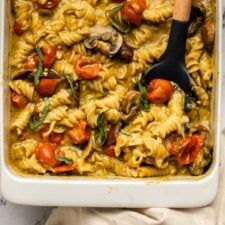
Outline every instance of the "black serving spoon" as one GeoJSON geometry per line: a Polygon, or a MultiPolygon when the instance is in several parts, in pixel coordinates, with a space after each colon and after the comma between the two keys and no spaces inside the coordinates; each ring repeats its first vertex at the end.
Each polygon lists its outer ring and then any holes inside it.
{"type": "Polygon", "coordinates": [[[191,81],[190,76],[186,68],[185,63],[185,56],[186,42],[188,31],[189,20],[190,18],[191,4],[192,0],[175,0],[175,4],[173,14],[173,19],[168,43],[166,51],[162,57],[160,62],[154,65],[145,72],[143,76],[143,80],[147,85],[151,80],[159,78],[168,80],[172,81],[177,84],[187,93],[189,93],[191,89],[191,81]]]}

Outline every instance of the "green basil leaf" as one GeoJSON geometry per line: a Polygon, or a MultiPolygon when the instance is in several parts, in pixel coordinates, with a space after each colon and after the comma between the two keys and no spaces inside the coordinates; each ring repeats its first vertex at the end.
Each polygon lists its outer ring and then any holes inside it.
{"type": "Polygon", "coordinates": [[[124,135],[128,136],[132,136],[133,135],[129,132],[128,132],[123,129],[121,129],[120,132],[124,135]]]}
{"type": "Polygon", "coordinates": [[[64,157],[57,156],[56,159],[57,161],[65,163],[67,165],[69,165],[73,163],[73,160],[72,159],[68,159],[64,157]]]}
{"type": "Polygon", "coordinates": [[[44,121],[46,117],[49,110],[49,107],[50,103],[48,98],[46,97],[44,100],[45,105],[40,115],[40,118],[38,120],[34,119],[35,113],[32,114],[29,122],[29,128],[32,130],[34,130],[40,126],[44,121]]]}
{"type": "Polygon", "coordinates": [[[102,146],[106,142],[107,136],[106,131],[104,125],[105,127],[105,122],[104,113],[107,111],[103,112],[98,116],[97,121],[97,125],[94,131],[95,131],[94,136],[94,138],[96,145],[102,146]]]}
{"type": "Polygon", "coordinates": [[[146,98],[147,90],[143,85],[142,85],[140,80],[139,79],[136,83],[137,86],[141,94],[141,98],[139,106],[139,109],[143,111],[148,112],[150,111],[150,105],[146,98]]]}
{"type": "Polygon", "coordinates": [[[139,90],[142,95],[146,94],[147,92],[146,88],[142,85],[140,80],[139,79],[136,83],[137,86],[139,90]]]}
{"type": "Polygon", "coordinates": [[[72,82],[71,77],[70,75],[67,75],[65,76],[67,81],[69,85],[73,96],[76,101],[79,101],[79,95],[75,89],[72,82]]]}
{"type": "Polygon", "coordinates": [[[129,22],[124,20],[122,17],[120,10],[123,7],[124,3],[121,3],[116,7],[111,10],[107,10],[105,13],[106,16],[109,20],[111,24],[111,26],[118,30],[120,32],[125,34],[129,32],[130,30],[130,26],[129,22]]]}
{"type": "Polygon", "coordinates": [[[36,48],[36,51],[38,55],[38,65],[37,70],[34,75],[34,84],[35,86],[39,84],[39,80],[41,75],[43,72],[43,66],[42,59],[43,61],[43,56],[42,52],[40,48],[36,48]]]}

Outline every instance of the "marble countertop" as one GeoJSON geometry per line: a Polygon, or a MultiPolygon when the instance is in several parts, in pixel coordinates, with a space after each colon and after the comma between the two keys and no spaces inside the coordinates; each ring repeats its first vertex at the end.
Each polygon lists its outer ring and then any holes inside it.
{"type": "MultiPolygon", "coordinates": [[[[0,224],[9,225],[44,225],[48,217],[52,210],[52,207],[47,207],[27,206],[19,205],[11,203],[5,200],[0,191],[0,224]]],[[[225,78],[223,78],[223,83],[222,104],[222,114],[225,113],[225,78]]],[[[225,126],[225,116],[223,117],[222,118],[222,126],[220,127],[224,128],[225,126]]],[[[223,37],[225,37],[225,29],[223,29],[223,37]]],[[[225,45],[223,45],[223,53],[225,52],[225,45]]],[[[225,62],[223,65],[223,71],[225,71],[225,62]]],[[[224,14],[224,28],[225,26],[225,12],[224,14]]],[[[223,54],[223,56],[225,59],[225,54],[223,54]]]]}

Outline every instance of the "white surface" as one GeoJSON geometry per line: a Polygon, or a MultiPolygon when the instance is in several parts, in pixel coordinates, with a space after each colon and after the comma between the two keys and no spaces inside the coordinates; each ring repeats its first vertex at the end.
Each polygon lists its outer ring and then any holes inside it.
{"type": "MultiPolygon", "coordinates": [[[[37,207],[23,206],[10,203],[5,201],[5,200],[0,193],[0,224],[9,225],[40,225],[44,224],[45,219],[51,209],[52,208],[44,207],[37,207]]],[[[222,102],[222,115],[225,115],[225,79],[223,79],[223,83],[222,102]]],[[[225,127],[225,116],[222,116],[222,119],[221,128],[225,127]]],[[[225,71],[225,62],[223,65],[223,71],[225,71]]],[[[223,44],[223,53],[225,52],[225,48],[223,44]]],[[[225,54],[223,54],[223,58],[225,58],[225,54]]],[[[224,38],[225,36],[225,31],[224,33],[224,38]]]]}

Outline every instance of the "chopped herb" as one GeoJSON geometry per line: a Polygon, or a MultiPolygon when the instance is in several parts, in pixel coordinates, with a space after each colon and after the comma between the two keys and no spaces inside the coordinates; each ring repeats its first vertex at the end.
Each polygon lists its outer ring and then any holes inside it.
{"type": "Polygon", "coordinates": [[[111,10],[107,10],[105,14],[107,18],[110,22],[112,26],[113,27],[119,31],[119,32],[124,33],[124,34],[129,32],[130,30],[130,26],[129,22],[124,20],[122,17],[120,10],[123,7],[124,3],[121,3],[116,7],[111,10]]]}
{"type": "Polygon", "coordinates": [[[71,77],[70,75],[67,75],[65,76],[67,81],[69,85],[73,96],[76,101],[79,101],[79,95],[77,91],[75,89],[72,82],[71,77]]]}
{"type": "Polygon", "coordinates": [[[146,96],[147,92],[146,88],[142,85],[140,80],[139,79],[136,83],[137,86],[141,94],[141,98],[139,106],[139,109],[146,112],[149,112],[150,108],[149,102],[147,101],[146,96]]]}
{"type": "Polygon", "coordinates": [[[69,165],[73,163],[73,160],[72,159],[68,159],[64,157],[57,156],[56,159],[57,161],[65,163],[67,165],[69,165]]]}
{"type": "Polygon", "coordinates": [[[129,132],[128,132],[123,129],[121,129],[120,132],[124,135],[128,136],[132,136],[133,135],[129,132]]]}
{"type": "Polygon", "coordinates": [[[44,101],[45,105],[41,113],[40,112],[40,117],[37,121],[35,118],[35,113],[32,114],[30,120],[29,124],[29,128],[32,130],[34,130],[40,126],[44,121],[46,117],[49,110],[49,107],[50,103],[48,98],[45,98],[44,101]]]}
{"type": "Polygon", "coordinates": [[[100,146],[104,145],[105,141],[106,143],[107,136],[106,131],[104,125],[105,127],[105,122],[104,113],[106,112],[103,112],[98,116],[97,121],[97,125],[95,129],[94,138],[96,144],[100,146]]]}
{"type": "Polygon", "coordinates": [[[37,70],[34,75],[34,84],[35,86],[39,84],[39,79],[41,75],[43,72],[43,66],[42,59],[43,61],[43,56],[42,52],[40,48],[36,48],[36,51],[38,55],[38,65],[37,70]]]}

